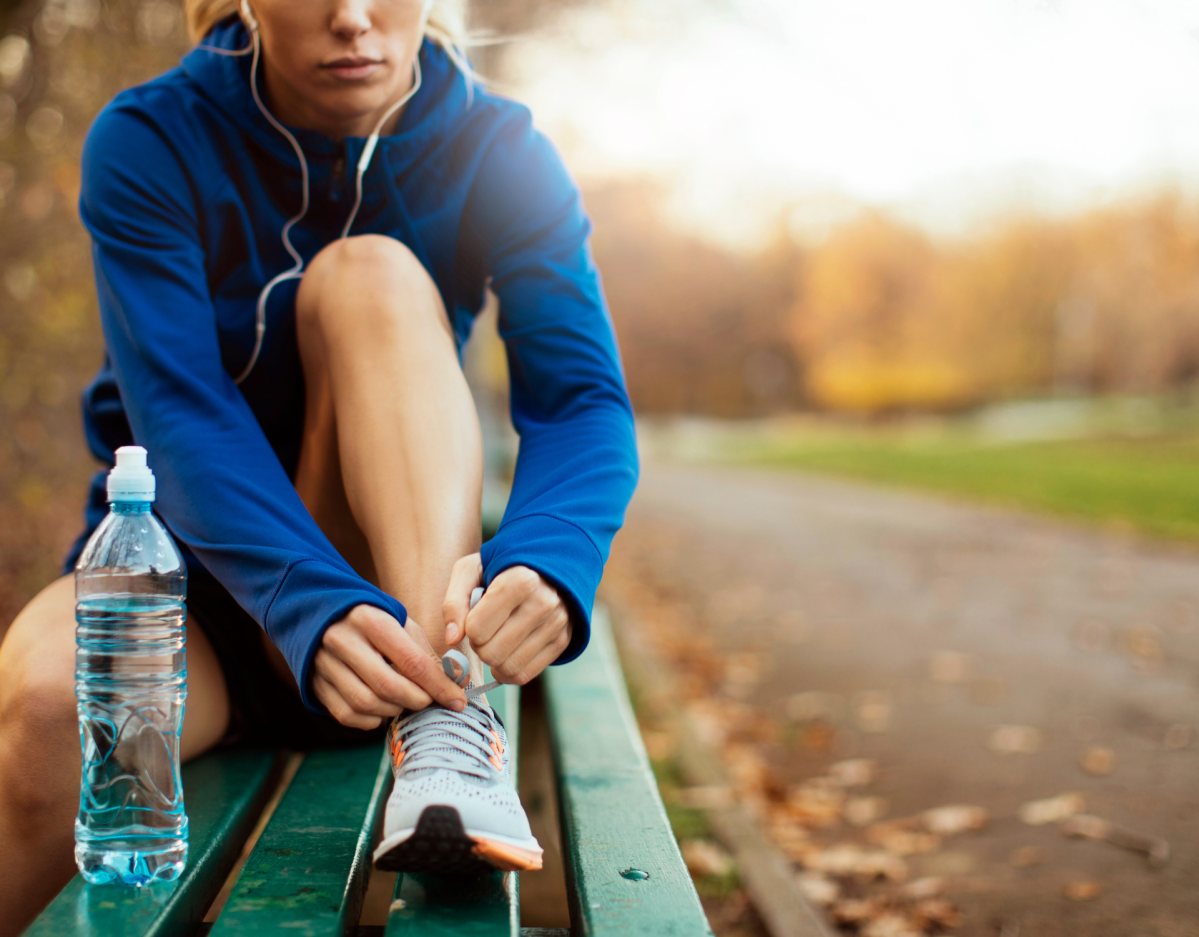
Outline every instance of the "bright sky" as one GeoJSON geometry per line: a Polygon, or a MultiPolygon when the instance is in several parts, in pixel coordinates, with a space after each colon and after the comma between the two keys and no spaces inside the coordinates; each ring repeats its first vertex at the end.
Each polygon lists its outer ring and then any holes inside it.
{"type": "Polygon", "coordinates": [[[750,243],[782,202],[798,201],[794,224],[812,234],[860,202],[885,205],[935,230],[962,231],[1006,209],[1065,211],[1168,181],[1199,188],[1199,0],[612,0],[565,13],[556,26],[511,47],[509,63],[519,78],[516,90],[582,178],[644,172],[673,180],[680,219],[723,231],[726,241],[750,243]]]}

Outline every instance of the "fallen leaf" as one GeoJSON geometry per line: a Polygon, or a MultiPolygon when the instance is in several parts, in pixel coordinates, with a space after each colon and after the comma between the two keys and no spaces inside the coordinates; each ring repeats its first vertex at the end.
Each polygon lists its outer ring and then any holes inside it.
{"type": "Polygon", "coordinates": [[[839,761],[830,765],[828,769],[828,775],[845,787],[856,787],[869,785],[875,780],[877,773],[876,763],[872,759],[859,758],[839,761]]]}
{"type": "Polygon", "coordinates": [[[912,881],[902,886],[899,892],[903,897],[914,900],[918,900],[935,897],[943,890],[944,881],[941,877],[927,876],[912,881]]]}
{"type": "Polygon", "coordinates": [[[893,854],[901,857],[934,852],[940,848],[941,840],[940,836],[917,829],[918,817],[875,824],[866,829],[866,840],[880,846],[893,854]]]}
{"type": "Polygon", "coordinates": [[[1032,846],[1017,848],[1011,853],[1010,862],[1015,868],[1026,868],[1041,864],[1044,858],[1043,851],[1040,847],[1032,846]]]}
{"type": "Polygon", "coordinates": [[[832,827],[839,824],[847,798],[845,792],[839,786],[817,783],[822,779],[812,779],[802,784],[790,786],[787,791],[785,801],[787,808],[794,818],[807,825],[819,827],[832,827]]]}
{"type": "Polygon", "coordinates": [[[1109,748],[1098,746],[1092,746],[1080,757],[1080,767],[1089,774],[1097,776],[1106,776],[1114,770],[1116,759],[1115,753],[1109,748]]]}
{"type": "Polygon", "coordinates": [[[960,925],[962,921],[962,913],[957,907],[945,899],[937,898],[930,898],[918,902],[914,908],[917,923],[925,925],[931,925],[942,928],[954,928],[960,925]]]}
{"type": "Polygon", "coordinates": [[[941,651],[934,654],[929,663],[929,678],[935,682],[946,684],[959,684],[967,682],[973,671],[973,658],[969,655],[962,653],[950,651],[941,651]]]}
{"type": "Polygon", "coordinates": [[[809,691],[791,696],[786,702],[784,708],[787,718],[796,722],[826,721],[835,724],[845,711],[845,704],[842,698],[833,694],[816,691],[809,691]]]}
{"type": "Polygon", "coordinates": [[[769,827],[769,832],[772,840],[791,858],[798,861],[804,851],[810,847],[809,835],[806,829],[798,823],[789,818],[772,818],[769,827]]]}
{"type": "Polygon", "coordinates": [[[680,844],[680,850],[688,869],[693,875],[701,877],[720,877],[728,874],[734,867],[733,858],[718,845],[710,841],[702,839],[684,839],[680,844]]]}
{"type": "Polygon", "coordinates": [[[726,660],[725,675],[727,681],[752,684],[756,683],[763,669],[764,659],[763,654],[749,652],[731,654],[726,660]]]}
{"type": "Polygon", "coordinates": [[[868,850],[854,843],[838,843],[824,849],[812,848],[801,860],[806,869],[846,878],[852,876],[866,879],[883,878],[896,882],[905,880],[908,873],[907,865],[898,857],[884,850],[868,850]]]}
{"type": "Polygon", "coordinates": [[[1151,625],[1139,625],[1127,629],[1122,636],[1122,642],[1125,652],[1129,655],[1151,664],[1158,664],[1165,658],[1161,645],[1161,633],[1157,628],[1151,625]]]}
{"type": "Polygon", "coordinates": [[[889,806],[887,800],[881,797],[864,797],[860,798],[849,798],[844,805],[843,816],[846,821],[855,826],[865,826],[878,820],[886,814],[889,806]]]}
{"type": "Polygon", "coordinates": [[[1077,881],[1064,884],[1062,891],[1066,898],[1077,901],[1091,900],[1099,896],[1102,890],[1101,884],[1093,881],[1077,881]]]}
{"type": "Polygon", "coordinates": [[[865,733],[880,734],[890,730],[894,714],[894,707],[889,694],[881,691],[869,691],[858,695],[854,702],[855,720],[859,729],[865,733]]]}
{"type": "Polygon", "coordinates": [[[1039,750],[1042,742],[1042,736],[1040,731],[1034,727],[1015,725],[999,725],[993,730],[988,742],[988,747],[991,751],[1001,754],[1034,754],[1039,750]]]}
{"type": "Polygon", "coordinates": [[[831,750],[836,740],[836,730],[832,725],[822,722],[812,722],[805,724],[799,735],[799,741],[801,745],[811,751],[818,752],[825,752],[831,750]]]}
{"type": "Polygon", "coordinates": [[[1066,819],[1085,810],[1085,795],[1077,792],[1067,792],[1055,797],[1027,802],[1020,807],[1019,816],[1024,823],[1031,825],[1043,825],[1066,819]]]}
{"type": "Polygon", "coordinates": [[[925,828],[931,833],[946,836],[968,831],[980,830],[985,827],[989,821],[989,813],[985,808],[965,805],[950,805],[925,811],[921,816],[925,828]]]}
{"type": "Polygon", "coordinates": [[[809,901],[818,906],[825,907],[830,905],[837,901],[840,895],[840,886],[834,881],[821,873],[807,871],[796,874],[795,881],[800,891],[809,901]]]}
{"type": "Polygon", "coordinates": [[[766,785],[770,769],[766,760],[754,746],[742,744],[725,746],[723,753],[723,761],[734,786],[743,791],[751,790],[760,792],[766,785]]]}
{"type": "Polygon", "coordinates": [[[860,930],[862,937],[921,937],[923,930],[913,923],[909,917],[894,911],[888,911],[869,921],[860,930]]]}
{"type": "Polygon", "coordinates": [[[849,898],[835,902],[830,913],[833,920],[838,924],[851,926],[860,925],[880,913],[883,905],[876,899],[849,898]]]}

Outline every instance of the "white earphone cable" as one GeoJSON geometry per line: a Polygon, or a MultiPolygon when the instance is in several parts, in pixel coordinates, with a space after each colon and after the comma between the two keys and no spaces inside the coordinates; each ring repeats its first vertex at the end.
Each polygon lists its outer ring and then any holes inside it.
{"type": "MultiPolygon", "coordinates": [[[[233,383],[239,385],[246,380],[256,364],[262,351],[266,330],[266,308],[268,297],[275,286],[287,280],[303,277],[305,261],[290,241],[290,232],[307,214],[310,201],[309,170],[302,148],[292,133],[272,115],[260,97],[257,85],[257,72],[261,51],[258,25],[246,0],[242,0],[242,10],[251,31],[251,45],[239,50],[226,50],[211,46],[197,47],[213,53],[229,56],[253,55],[250,78],[251,93],[255,104],[271,126],[287,139],[296,155],[301,171],[302,202],[300,211],[285,224],[281,232],[281,241],[294,262],[290,268],[272,278],[261,290],[256,304],[255,327],[255,343],[247,365],[233,383]]],[[[373,156],[383,127],[390,118],[414,96],[421,87],[422,77],[418,54],[413,61],[413,83],[411,89],[385,112],[368,138],[356,166],[355,181],[355,202],[338,239],[347,238],[361,205],[363,194],[363,178],[373,156]]],[[[426,17],[431,3],[425,2],[426,17]]]]}
{"type": "Polygon", "coordinates": [[[305,217],[309,206],[309,175],[307,162],[300,145],[294,136],[271,114],[262,101],[258,91],[256,78],[261,48],[256,22],[252,27],[253,58],[251,68],[250,85],[253,98],[259,110],[273,127],[287,139],[296,154],[301,170],[302,204],[299,212],[286,223],[281,232],[281,241],[294,262],[293,266],[270,280],[260,292],[256,306],[255,333],[255,345],[244,371],[233,381],[239,385],[249,376],[261,353],[266,330],[266,303],[273,288],[281,282],[302,276],[304,263],[302,257],[292,244],[290,238],[290,230],[305,217]]]}
{"type": "Polygon", "coordinates": [[[421,87],[422,77],[418,54],[413,61],[413,83],[411,89],[383,115],[370,135],[367,139],[357,165],[355,182],[356,192],[355,202],[341,233],[340,239],[347,238],[361,205],[363,194],[363,179],[377,145],[382,128],[391,117],[402,107],[409,102],[421,87]]]}

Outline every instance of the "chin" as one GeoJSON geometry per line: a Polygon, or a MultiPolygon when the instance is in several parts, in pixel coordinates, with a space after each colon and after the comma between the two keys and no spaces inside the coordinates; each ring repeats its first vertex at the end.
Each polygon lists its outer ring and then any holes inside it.
{"type": "Polygon", "coordinates": [[[352,120],[379,112],[387,103],[389,96],[376,87],[365,85],[356,87],[343,87],[333,90],[325,88],[311,96],[310,100],[317,102],[322,110],[342,120],[352,120]]]}

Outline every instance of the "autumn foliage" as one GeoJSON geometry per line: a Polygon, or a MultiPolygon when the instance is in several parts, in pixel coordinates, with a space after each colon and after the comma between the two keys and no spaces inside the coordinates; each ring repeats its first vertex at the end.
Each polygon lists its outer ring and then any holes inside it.
{"type": "Polygon", "coordinates": [[[631,393],[639,411],[741,416],[799,407],[871,413],[919,410],[950,411],[997,399],[1065,391],[1075,393],[1163,393],[1191,384],[1199,374],[1199,207],[1173,191],[1059,220],[1024,218],[997,224],[972,239],[941,241],[879,212],[867,211],[814,246],[800,247],[781,228],[767,249],[754,256],[736,255],[697,235],[681,233],[663,221],[655,189],[639,184],[611,184],[588,192],[588,203],[596,222],[595,247],[625,355],[631,393]]]}

